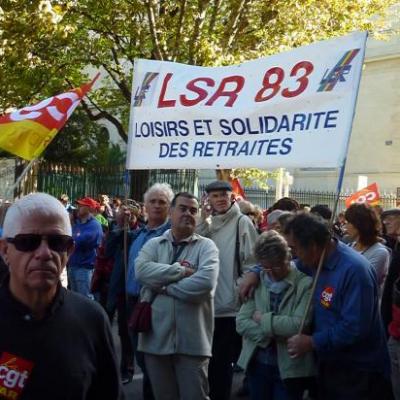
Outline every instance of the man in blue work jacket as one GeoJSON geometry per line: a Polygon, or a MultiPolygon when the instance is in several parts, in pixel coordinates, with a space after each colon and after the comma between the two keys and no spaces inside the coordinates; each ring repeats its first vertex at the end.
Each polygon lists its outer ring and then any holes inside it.
{"type": "Polygon", "coordinates": [[[314,331],[311,335],[299,333],[288,340],[288,352],[291,357],[296,358],[309,351],[315,351],[319,361],[318,381],[321,398],[328,400],[350,399],[355,400],[390,399],[391,395],[388,353],[384,331],[379,311],[378,291],[376,275],[368,260],[349,247],[332,238],[325,222],[318,217],[308,214],[299,214],[289,221],[285,229],[285,236],[296,258],[299,270],[315,272],[325,247],[326,254],[313,296],[314,318],[314,331]]]}

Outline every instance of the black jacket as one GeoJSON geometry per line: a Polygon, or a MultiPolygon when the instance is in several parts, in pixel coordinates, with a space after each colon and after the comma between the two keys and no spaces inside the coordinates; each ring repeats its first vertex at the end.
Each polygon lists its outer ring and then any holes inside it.
{"type": "Polygon", "coordinates": [[[92,400],[99,399],[116,400],[122,398],[119,375],[108,318],[98,304],[78,294],[68,291],[60,286],[46,317],[41,320],[35,320],[27,307],[16,300],[10,293],[7,280],[0,288],[0,372],[0,398],[9,391],[7,398],[17,398],[21,400],[92,400]],[[12,391],[20,393],[20,397],[12,397],[12,391]]]}

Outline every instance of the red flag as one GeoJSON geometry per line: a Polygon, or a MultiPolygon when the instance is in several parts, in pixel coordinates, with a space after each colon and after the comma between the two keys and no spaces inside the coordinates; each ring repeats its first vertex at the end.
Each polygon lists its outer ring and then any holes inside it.
{"type": "Polygon", "coordinates": [[[89,83],[83,85],[68,92],[60,94],[44,100],[32,106],[28,106],[0,117],[0,148],[27,160],[33,160],[39,156],[66,122],[87,92],[89,92],[99,75],[98,73],[95,78],[89,83]]]}
{"type": "Polygon", "coordinates": [[[378,188],[376,183],[374,183],[370,185],[353,194],[349,197],[347,198],[345,202],[346,208],[348,208],[351,204],[356,203],[360,204],[365,203],[372,205],[374,205],[378,204],[380,200],[380,196],[378,188]]]}
{"type": "Polygon", "coordinates": [[[238,178],[230,178],[230,183],[232,187],[232,190],[235,195],[236,198],[241,197],[242,199],[246,199],[245,191],[244,190],[240,183],[240,182],[238,178]]]}

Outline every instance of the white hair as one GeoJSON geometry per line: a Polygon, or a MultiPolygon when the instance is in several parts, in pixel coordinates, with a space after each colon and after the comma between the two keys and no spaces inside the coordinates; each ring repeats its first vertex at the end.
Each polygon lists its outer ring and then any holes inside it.
{"type": "Polygon", "coordinates": [[[65,235],[72,235],[72,230],[69,215],[62,203],[54,197],[45,193],[33,193],[19,199],[10,206],[4,220],[2,238],[13,237],[22,231],[24,223],[24,219],[34,214],[37,214],[45,216],[56,216],[62,219],[64,223],[65,235]]]}
{"type": "Polygon", "coordinates": [[[151,194],[155,192],[159,192],[163,193],[168,200],[169,203],[171,203],[174,197],[174,193],[171,187],[168,183],[154,183],[144,194],[144,202],[146,202],[148,198],[151,194]]]}

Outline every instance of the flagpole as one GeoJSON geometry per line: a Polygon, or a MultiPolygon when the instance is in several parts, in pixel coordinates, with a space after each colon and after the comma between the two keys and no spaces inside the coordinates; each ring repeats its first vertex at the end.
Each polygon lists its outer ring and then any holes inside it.
{"type": "Polygon", "coordinates": [[[313,278],[313,284],[312,282],[311,292],[306,305],[305,311],[303,315],[298,333],[302,334],[304,329],[305,323],[310,310],[311,305],[316,288],[320,273],[324,262],[328,247],[331,241],[333,234],[333,226],[336,214],[338,208],[338,204],[342,187],[344,175],[345,168],[347,157],[346,157],[340,169],[338,181],[335,196],[335,200],[330,221],[329,222],[330,235],[329,240],[323,250],[321,254],[316,272],[313,278]]]}
{"type": "MultiPolygon", "coordinates": [[[[8,197],[15,189],[20,183],[30,170],[35,162],[36,162],[37,158],[34,158],[28,163],[20,175],[14,183],[8,187],[5,193],[5,198],[7,199],[8,197]]],[[[12,199],[14,199],[14,197],[12,194],[12,199]]]]}

